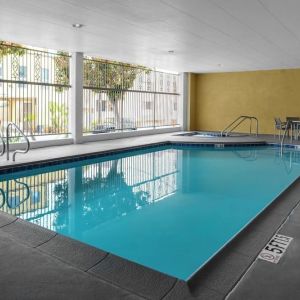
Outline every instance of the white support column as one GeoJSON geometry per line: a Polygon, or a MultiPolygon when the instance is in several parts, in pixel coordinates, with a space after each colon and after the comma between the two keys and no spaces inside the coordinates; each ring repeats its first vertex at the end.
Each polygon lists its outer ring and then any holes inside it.
{"type": "Polygon", "coordinates": [[[188,129],[188,120],[189,92],[189,82],[188,73],[181,73],[180,76],[181,86],[180,90],[181,96],[181,103],[179,113],[179,119],[182,130],[187,131],[188,129]]]}
{"type": "Polygon", "coordinates": [[[82,143],[83,119],[83,53],[79,52],[72,53],[70,70],[71,92],[70,115],[70,127],[73,139],[75,144],[82,143]]]}

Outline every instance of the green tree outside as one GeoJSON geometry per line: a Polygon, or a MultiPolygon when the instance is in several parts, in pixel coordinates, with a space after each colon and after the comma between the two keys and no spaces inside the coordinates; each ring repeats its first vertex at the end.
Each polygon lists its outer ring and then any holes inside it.
{"type": "Polygon", "coordinates": [[[7,42],[3,41],[0,41],[0,59],[4,57],[4,56],[11,55],[15,55],[22,56],[24,55],[26,51],[21,45],[7,42]]]}

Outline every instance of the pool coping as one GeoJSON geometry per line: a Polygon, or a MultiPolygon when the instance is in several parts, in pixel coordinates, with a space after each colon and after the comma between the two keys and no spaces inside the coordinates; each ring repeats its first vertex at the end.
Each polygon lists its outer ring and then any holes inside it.
{"type": "Polygon", "coordinates": [[[36,169],[48,166],[52,166],[61,164],[65,163],[69,163],[86,160],[109,156],[112,155],[121,154],[132,151],[137,150],[141,150],[154,148],[162,146],[183,146],[206,147],[225,148],[229,147],[233,147],[240,146],[238,147],[255,146],[265,146],[270,145],[264,141],[256,141],[247,142],[249,141],[239,142],[229,142],[225,141],[220,143],[221,142],[209,141],[205,142],[189,141],[170,141],[166,141],[154,142],[140,145],[123,147],[115,149],[92,152],[85,154],[78,154],[66,156],[58,157],[54,159],[44,159],[37,161],[33,161],[20,163],[16,163],[12,165],[0,165],[0,175],[5,174],[17,172],[25,170],[29,170],[36,169]]]}
{"type": "MultiPolygon", "coordinates": [[[[0,230],[10,234],[20,242],[30,246],[58,259],[64,263],[70,265],[101,279],[139,296],[151,299],[167,299],[173,294],[170,299],[175,299],[179,289],[180,293],[188,291],[198,290],[200,286],[216,293],[216,295],[221,295],[221,291],[199,283],[199,279],[203,278],[202,274],[207,272],[207,269],[223,256],[226,251],[231,250],[233,244],[240,239],[259,217],[267,213],[279,202],[286,200],[286,193],[295,186],[300,186],[300,176],[296,180],[283,191],[262,211],[256,216],[220,250],[188,280],[184,281],[130,261],[80,242],[56,233],[52,231],[10,215],[0,211],[0,230]],[[76,261],[72,261],[72,253],[76,249],[80,252],[79,256],[91,258],[91,253],[93,253],[92,257],[97,257],[92,265],[79,266],[76,261]],[[32,235],[41,236],[44,238],[34,243],[31,239],[24,240],[24,231],[28,231],[32,235]],[[58,240],[60,241],[60,248],[64,248],[61,253],[57,253],[57,249],[49,246],[58,240]],[[67,256],[65,248],[70,252],[67,256]]],[[[181,142],[168,141],[164,142],[153,143],[141,146],[125,147],[117,150],[98,152],[86,155],[80,155],[70,156],[53,161],[39,161],[36,165],[31,163],[25,163],[20,165],[23,169],[29,167],[33,169],[40,166],[59,164],[71,159],[71,162],[80,160],[93,158],[128,152],[134,150],[153,148],[160,146],[171,145],[193,145],[202,147],[205,146],[213,147],[215,143],[181,142]]],[[[225,147],[232,146],[267,145],[276,146],[276,143],[246,143],[226,143],[225,147]]],[[[271,237],[289,215],[295,205],[292,205],[288,210],[285,218],[276,225],[273,233],[268,237],[271,237]]],[[[251,257],[248,268],[256,258],[257,255],[251,257]]],[[[16,172],[16,166],[10,167],[12,172],[16,172]]],[[[239,279],[244,273],[245,269],[239,276],[239,279]]]]}
{"type": "MultiPolygon", "coordinates": [[[[226,297],[226,300],[249,299],[292,299],[299,298],[300,291],[299,286],[299,257],[300,259],[299,244],[300,240],[299,231],[300,204],[298,203],[284,222],[276,232],[276,234],[287,236],[293,239],[287,250],[277,263],[273,263],[257,258],[247,270],[226,297]]],[[[297,193],[299,194],[300,188],[297,193]]]]}
{"type": "MultiPolygon", "coordinates": [[[[47,166],[52,166],[65,163],[69,163],[108,156],[116,154],[120,154],[136,150],[140,150],[153,148],[161,146],[185,146],[206,147],[225,148],[229,147],[258,146],[266,146],[281,147],[280,143],[272,142],[268,142],[265,140],[240,141],[220,140],[216,141],[212,139],[203,141],[191,140],[174,140],[166,139],[166,140],[151,142],[141,143],[137,145],[113,148],[109,150],[97,151],[90,152],[83,154],[78,154],[63,156],[59,156],[55,158],[35,160],[24,162],[15,162],[12,164],[0,165],[0,175],[5,174],[44,167],[47,166]]],[[[300,149],[300,145],[285,143],[284,146],[285,149],[300,149]]]]}

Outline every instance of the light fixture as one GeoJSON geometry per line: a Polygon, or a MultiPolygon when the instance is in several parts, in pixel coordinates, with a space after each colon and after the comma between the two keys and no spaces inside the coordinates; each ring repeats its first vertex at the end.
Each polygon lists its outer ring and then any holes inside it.
{"type": "Polygon", "coordinates": [[[72,27],[79,29],[77,28],[81,28],[85,25],[78,23],[74,23],[73,25],[72,23],[72,27]]]}

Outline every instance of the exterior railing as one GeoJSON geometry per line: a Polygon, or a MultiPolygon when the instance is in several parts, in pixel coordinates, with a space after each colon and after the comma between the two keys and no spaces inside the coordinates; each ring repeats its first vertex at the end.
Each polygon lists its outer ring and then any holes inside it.
{"type": "MultiPolygon", "coordinates": [[[[179,75],[165,72],[156,71],[145,67],[85,57],[83,62],[84,66],[83,95],[83,133],[87,134],[161,127],[178,125],[179,96],[179,75]]],[[[12,122],[16,124],[24,134],[32,139],[47,140],[51,135],[54,139],[58,136],[65,137],[70,134],[69,118],[70,102],[70,55],[64,52],[40,50],[0,41],[0,131],[4,133],[8,124],[12,122]]],[[[22,137],[17,130],[12,130],[10,142],[20,142],[22,137]]]]}
{"type": "Polygon", "coordinates": [[[127,130],[134,130],[144,128],[152,128],[166,126],[173,126],[178,125],[179,75],[151,70],[145,67],[124,64],[86,58],[84,60],[84,81],[83,104],[83,133],[98,133],[127,130]]]}
{"type": "MultiPolygon", "coordinates": [[[[1,126],[4,127],[10,122],[14,122],[25,134],[33,139],[38,136],[53,135],[65,135],[69,133],[68,122],[69,92],[70,88],[69,81],[69,66],[70,56],[64,53],[37,50],[0,42],[0,116],[1,126]]],[[[14,141],[18,141],[20,138],[18,131],[12,132],[14,141]]]]}

